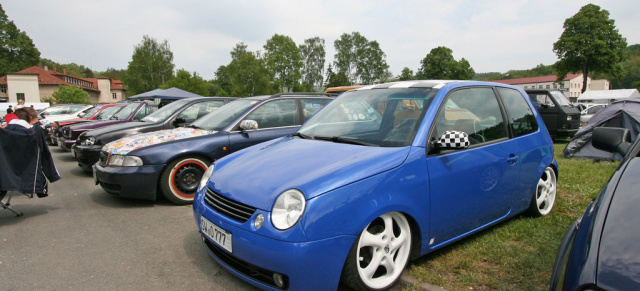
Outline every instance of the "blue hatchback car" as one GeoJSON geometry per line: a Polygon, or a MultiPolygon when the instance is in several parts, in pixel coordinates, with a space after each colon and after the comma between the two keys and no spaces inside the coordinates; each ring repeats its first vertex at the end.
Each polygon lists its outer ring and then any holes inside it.
{"type": "Polygon", "coordinates": [[[335,290],[340,281],[357,290],[387,289],[397,281],[409,261],[523,212],[538,216],[549,215],[555,202],[558,172],[551,139],[540,116],[522,89],[504,84],[467,81],[411,81],[367,86],[343,93],[306,122],[295,134],[256,145],[217,160],[202,177],[193,205],[195,218],[207,250],[224,267],[255,286],[273,290],[335,290]]]}

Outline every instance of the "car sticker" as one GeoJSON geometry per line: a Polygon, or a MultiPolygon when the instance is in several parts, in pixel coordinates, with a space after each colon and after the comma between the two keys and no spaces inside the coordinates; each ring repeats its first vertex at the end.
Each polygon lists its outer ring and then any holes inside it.
{"type": "Polygon", "coordinates": [[[218,131],[214,131],[191,128],[175,128],[177,129],[164,130],[131,136],[114,141],[105,145],[102,150],[112,154],[125,155],[134,150],[147,146],[177,140],[216,133],[218,131]]]}

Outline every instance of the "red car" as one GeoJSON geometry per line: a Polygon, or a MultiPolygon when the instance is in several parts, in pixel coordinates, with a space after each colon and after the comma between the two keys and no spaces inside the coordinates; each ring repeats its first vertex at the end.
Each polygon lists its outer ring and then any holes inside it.
{"type": "Polygon", "coordinates": [[[62,126],[74,124],[96,120],[104,120],[108,119],[120,110],[125,104],[106,104],[102,105],[98,105],[91,109],[86,114],[79,118],[71,119],[62,121],[58,121],[44,127],[46,128],[47,134],[47,142],[51,145],[56,145],[58,137],[61,136],[59,130],[62,126]]]}

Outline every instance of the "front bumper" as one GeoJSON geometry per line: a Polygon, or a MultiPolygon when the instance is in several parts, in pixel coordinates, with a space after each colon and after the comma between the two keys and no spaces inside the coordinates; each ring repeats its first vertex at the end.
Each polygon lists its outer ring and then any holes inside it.
{"type": "Polygon", "coordinates": [[[58,137],[57,139],[57,143],[60,148],[64,150],[69,151],[71,150],[73,145],[75,144],[75,140],[70,140],[66,139],[63,137],[58,137]]]}
{"type": "Polygon", "coordinates": [[[72,147],[74,154],[78,161],[78,166],[87,171],[91,171],[94,164],[98,162],[100,153],[102,148],[102,145],[85,146],[81,145],[75,144],[72,147]]]}
{"type": "Polygon", "coordinates": [[[337,290],[345,259],[356,237],[352,236],[339,236],[313,241],[293,242],[285,241],[265,235],[263,231],[259,231],[252,225],[257,213],[262,213],[265,217],[263,228],[272,228],[268,212],[258,210],[246,223],[239,223],[221,215],[204,204],[201,197],[194,201],[194,215],[204,243],[210,255],[219,263],[235,275],[253,285],[265,290],[337,290]],[[232,253],[227,252],[201,232],[201,217],[204,217],[216,225],[232,234],[232,253]],[[274,284],[273,273],[282,274],[287,285],[283,288],[279,288],[274,284]]]}
{"type": "Polygon", "coordinates": [[[155,201],[157,197],[157,187],[161,171],[164,165],[149,165],[138,167],[104,167],[97,163],[93,165],[94,176],[97,183],[107,192],[122,197],[149,200],[155,201]]]}

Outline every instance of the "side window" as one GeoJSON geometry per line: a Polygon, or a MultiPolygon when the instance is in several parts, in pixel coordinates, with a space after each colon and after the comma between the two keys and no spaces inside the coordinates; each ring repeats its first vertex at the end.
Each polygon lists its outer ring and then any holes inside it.
{"type": "Polygon", "coordinates": [[[144,107],[139,110],[136,114],[133,119],[136,120],[140,120],[145,117],[145,116],[149,114],[149,107],[150,106],[146,105],[144,107]]]}
{"type": "Polygon", "coordinates": [[[492,88],[469,88],[454,91],[450,93],[445,102],[444,106],[441,107],[436,120],[435,138],[439,138],[444,132],[453,130],[467,133],[472,145],[507,137],[507,134],[499,104],[492,88]]]}
{"type": "Polygon", "coordinates": [[[178,116],[178,118],[182,117],[189,123],[194,121],[213,111],[223,105],[224,105],[224,101],[215,100],[217,101],[209,101],[196,103],[190,106],[181,112],[178,116]]]}
{"type": "Polygon", "coordinates": [[[301,99],[302,106],[304,115],[304,120],[306,120],[312,116],[320,109],[330,102],[332,100],[322,99],[301,99]]]}
{"type": "Polygon", "coordinates": [[[290,126],[298,125],[296,105],[294,99],[284,99],[282,100],[271,101],[265,103],[248,115],[245,119],[254,120],[258,122],[258,128],[262,129],[267,128],[290,126]]]}
{"type": "Polygon", "coordinates": [[[548,95],[543,93],[530,93],[528,94],[532,101],[536,106],[545,105],[545,107],[555,107],[555,105],[551,99],[552,98],[548,95]]]}
{"type": "Polygon", "coordinates": [[[524,98],[519,91],[513,89],[503,88],[498,88],[498,91],[504,103],[509,116],[510,126],[513,132],[514,136],[521,136],[529,133],[534,132],[539,128],[531,109],[524,98]]]}

